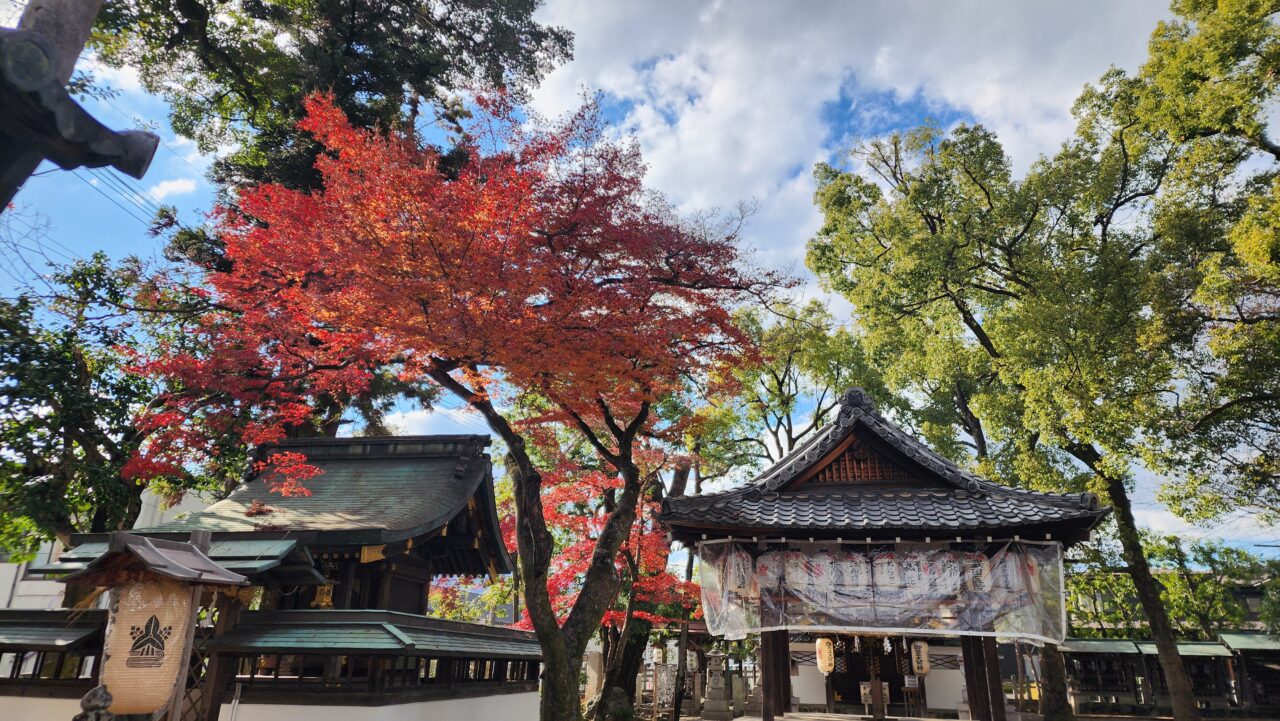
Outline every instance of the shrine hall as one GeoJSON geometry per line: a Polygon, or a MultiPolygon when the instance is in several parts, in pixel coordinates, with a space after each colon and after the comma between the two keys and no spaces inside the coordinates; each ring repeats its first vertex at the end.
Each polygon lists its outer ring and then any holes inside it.
{"type": "Polygon", "coordinates": [[[965,471],[877,413],[870,399],[858,388],[844,394],[835,420],[745,486],[722,492],[667,498],[660,514],[672,537],[696,553],[708,631],[729,641],[759,633],[760,709],[765,720],[796,712],[794,653],[805,648],[821,657],[826,712],[925,717],[929,710],[967,708],[970,719],[1004,721],[1005,699],[998,668],[997,640],[1059,645],[1066,636],[1062,554],[1072,544],[1084,541],[1108,512],[1093,493],[1046,493],[1003,486],[965,471]],[[953,693],[940,682],[945,671],[955,677],[954,702],[928,698],[953,693]]]}

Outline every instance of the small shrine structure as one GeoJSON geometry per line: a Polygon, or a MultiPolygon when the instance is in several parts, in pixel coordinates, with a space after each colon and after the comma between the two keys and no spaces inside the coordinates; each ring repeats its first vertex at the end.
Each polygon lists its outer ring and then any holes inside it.
{"type": "Polygon", "coordinates": [[[961,643],[966,699],[971,719],[1002,721],[1006,715],[996,653],[996,638],[1060,645],[1066,636],[1062,549],[1086,538],[1108,511],[1092,493],[1058,494],[1011,488],[983,479],[953,464],[877,413],[870,399],[858,388],[844,394],[835,419],[747,485],[723,492],[666,498],[660,516],[673,537],[698,555],[705,617],[711,634],[732,639],[759,632],[763,715],[768,720],[792,710],[792,643],[830,637],[837,657],[825,680],[828,712],[844,706],[882,718],[892,706],[904,711],[925,708],[923,676],[928,670],[928,645],[912,642],[961,643]]]}

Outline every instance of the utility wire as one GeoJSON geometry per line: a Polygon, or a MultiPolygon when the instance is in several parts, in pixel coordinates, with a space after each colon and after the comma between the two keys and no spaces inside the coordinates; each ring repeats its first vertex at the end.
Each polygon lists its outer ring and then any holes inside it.
{"type": "Polygon", "coordinates": [[[150,227],[150,222],[136,215],[126,207],[89,180],[78,173],[72,173],[79,179],[135,220],[136,220],[145,227],[150,227]]]}

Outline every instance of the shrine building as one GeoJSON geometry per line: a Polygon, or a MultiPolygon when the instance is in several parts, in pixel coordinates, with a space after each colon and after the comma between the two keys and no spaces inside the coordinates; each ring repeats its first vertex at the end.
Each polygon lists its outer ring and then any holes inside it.
{"type": "MultiPolygon", "coordinates": [[[[180,716],[183,721],[330,720],[436,718],[500,718],[506,721],[534,721],[538,712],[539,645],[531,633],[495,626],[452,622],[427,617],[430,581],[441,576],[494,577],[512,570],[499,530],[487,436],[437,436],[294,440],[271,449],[304,454],[323,473],[305,481],[310,494],[284,497],[269,490],[270,477],[252,476],[221,502],[172,521],[132,532],[144,538],[185,541],[193,530],[212,532],[207,556],[224,569],[247,578],[250,586],[232,595],[207,593],[201,603],[208,611],[197,631],[180,716]]],[[[102,660],[105,610],[0,611],[0,719],[70,719],[79,710],[78,699],[96,685],[102,660]]],[[[107,536],[79,535],[55,562],[29,570],[55,578],[80,571],[109,550],[107,536]]]]}
{"type": "Polygon", "coordinates": [[[746,486],[727,491],[665,499],[660,516],[674,539],[697,553],[704,612],[710,634],[732,640],[759,633],[762,696],[758,701],[763,718],[772,719],[804,706],[832,712],[923,717],[933,711],[954,715],[958,709],[985,721],[1004,721],[1005,709],[996,653],[996,639],[1060,645],[1066,638],[1062,551],[1085,539],[1108,512],[1092,493],[1056,494],[1005,487],[963,470],[878,414],[866,394],[856,389],[844,394],[836,418],[746,486]],[[822,644],[833,657],[823,661],[822,644]]]}

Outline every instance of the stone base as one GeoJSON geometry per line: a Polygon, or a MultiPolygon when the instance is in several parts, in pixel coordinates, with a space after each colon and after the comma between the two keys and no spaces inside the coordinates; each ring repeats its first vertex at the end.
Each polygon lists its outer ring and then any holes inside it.
{"type": "Polygon", "coordinates": [[[706,699],[703,704],[701,714],[701,718],[705,721],[732,721],[734,716],[730,708],[729,700],[723,699],[706,699]]]}

